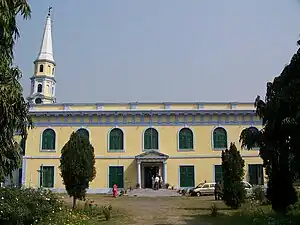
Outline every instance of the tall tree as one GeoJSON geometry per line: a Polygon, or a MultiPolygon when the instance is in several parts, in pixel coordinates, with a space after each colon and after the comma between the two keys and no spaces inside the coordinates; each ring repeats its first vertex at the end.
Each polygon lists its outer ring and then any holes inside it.
{"type": "Polygon", "coordinates": [[[94,179],[96,175],[95,162],[94,147],[90,144],[88,137],[77,132],[73,132],[69,140],[62,149],[61,153],[60,166],[59,166],[65,187],[70,197],[73,197],[73,208],[75,208],[77,199],[81,200],[85,200],[86,191],[89,187],[89,183],[94,179]]]}
{"type": "Polygon", "coordinates": [[[13,66],[13,49],[16,40],[19,36],[19,33],[16,21],[16,17],[21,14],[25,20],[30,17],[31,13],[30,7],[26,0],[1,0],[0,3],[0,116],[0,182],[4,180],[5,176],[12,176],[12,172],[19,167],[20,163],[19,147],[14,138],[15,132],[18,131],[22,137],[22,138],[27,139],[27,130],[32,127],[32,122],[29,113],[29,105],[25,100],[22,93],[23,91],[20,81],[22,74],[18,67],[13,66]]]}
{"type": "Polygon", "coordinates": [[[232,207],[230,208],[236,209],[240,207],[245,200],[245,196],[246,192],[242,182],[245,174],[244,169],[244,165],[245,165],[244,161],[241,156],[234,143],[231,143],[229,150],[222,151],[222,162],[223,184],[223,199],[226,205],[232,207]]]}
{"type": "Polygon", "coordinates": [[[297,195],[293,185],[296,177],[299,177],[300,171],[300,107],[300,49],[295,53],[289,64],[283,70],[279,76],[274,78],[273,82],[268,82],[266,96],[264,101],[258,96],[255,101],[256,113],[262,120],[263,129],[254,135],[247,128],[241,133],[240,140],[243,146],[249,149],[253,148],[253,143],[256,143],[260,148],[260,155],[263,160],[264,165],[268,179],[268,184],[267,197],[272,203],[273,210],[279,213],[286,213],[288,206],[297,202],[297,195]]]}

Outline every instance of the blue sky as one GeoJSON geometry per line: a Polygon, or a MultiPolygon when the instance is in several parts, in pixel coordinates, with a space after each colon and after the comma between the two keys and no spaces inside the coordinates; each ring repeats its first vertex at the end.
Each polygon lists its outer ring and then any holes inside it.
{"type": "Polygon", "coordinates": [[[23,72],[22,82],[25,96],[29,94],[30,83],[29,79],[33,73],[33,63],[39,51],[48,6],[53,5],[53,38],[54,56],[57,64],[56,75],[56,95],[58,102],[103,102],[152,101],[254,101],[257,94],[264,96],[267,82],[279,74],[297,49],[296,43],[300,33],[300,3],[296,0],[254,0],[248,1],[232,0],[101,0],[28,0],[32,8],[32,18],[28,21],[19,20],[21,35],[15,50],[15,62],[23,72]]]}

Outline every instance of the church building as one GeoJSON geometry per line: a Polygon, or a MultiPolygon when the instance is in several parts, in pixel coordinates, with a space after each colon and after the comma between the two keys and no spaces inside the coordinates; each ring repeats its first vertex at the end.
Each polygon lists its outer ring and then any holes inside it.
{"type": "Polygon", "coordinates": [[[61,150],[74,131],[79,132],[88,137],[95,150],[97,174],[88,191],[92,193],[108,193],[115,182],[121,188],[151,188],[152,184],[151,177],[157,173],[162,176],[164,182],[176,188],[188,188],[193,187],[204,181],[213,182],[220,180],[222,175],[221,166],[221,151],[229,147],[231,141],[235,143],[245,161],[246,180],[253,184],[263,184],[264,176],[262,161],[259,155],[258,149],[250,150],[242,149],[239,142],[239,137],[243,129],[250,127],[254,129],[261,129],[261,120],[256,116],[253,103],[241,102],[136,102],[104,103],[100,102],[90,103],[58,103],[55,96],[56,82],[56,63],[53,52],[51,16],[50,11],[47,16],[40,51],[34,63],[34,74],[31,78],[31,88],[28,100],[35,127],[30,130],[24,148],[20,183],[25,186],[49,188],[58,192],[64,192],[64,187],[58,166],[60,165],[61,150]]]}

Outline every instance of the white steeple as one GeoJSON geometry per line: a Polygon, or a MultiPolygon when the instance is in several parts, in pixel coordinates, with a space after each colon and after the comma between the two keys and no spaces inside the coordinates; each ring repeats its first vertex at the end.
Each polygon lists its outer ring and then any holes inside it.
{"type": "Polygon", "coordinates": [[[53,57],[52,41],[52,37],[51,16],[50,11],[52,7],[49,7],[49,11],[46,20],[41,47],[37,58],[34,62],[35,66],[33,76],[29,79],[31,79],[31,87],[30,96],[26,99],[32,104],[51,104],[56,102],[55,93],[56,80],[55,79],[55,68],[56,64],[53,57]]]}
{"type": "Polygon", "coordinates": [[[53,7],[49,7],[49,11],[47,17],[43,35],[43,39],[41,44],[40,51],[36,60],[38,61],[43,60],[49,61],[51,62],[55,62],[53,57],[52,38],[52,30],[51,19],[51,15],[50,11],[52,8],[53,7]]]}

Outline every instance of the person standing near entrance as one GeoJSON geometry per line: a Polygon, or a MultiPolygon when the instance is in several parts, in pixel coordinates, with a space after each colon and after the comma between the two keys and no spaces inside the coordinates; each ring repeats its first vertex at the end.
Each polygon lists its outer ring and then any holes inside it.
{"type": "Polygon", "coordinates": [[[116,184],[114,184],[113,187],[113,197],[116,198],[118,194],[118,189],[116,184]]]}
{"type": "Polygon", "coordinates": [[[162,188],[163,186],[163,180],[161,175],[159,178],[160,179],[159,182],[159,188],[162,188]]]}
{"type": "Polygon", "coordinates": [[[158,175],[156,175],[155,180],[154,186],[155,188],[153,189],[158,190],[159,186],[159,179],[158,175]]]}

